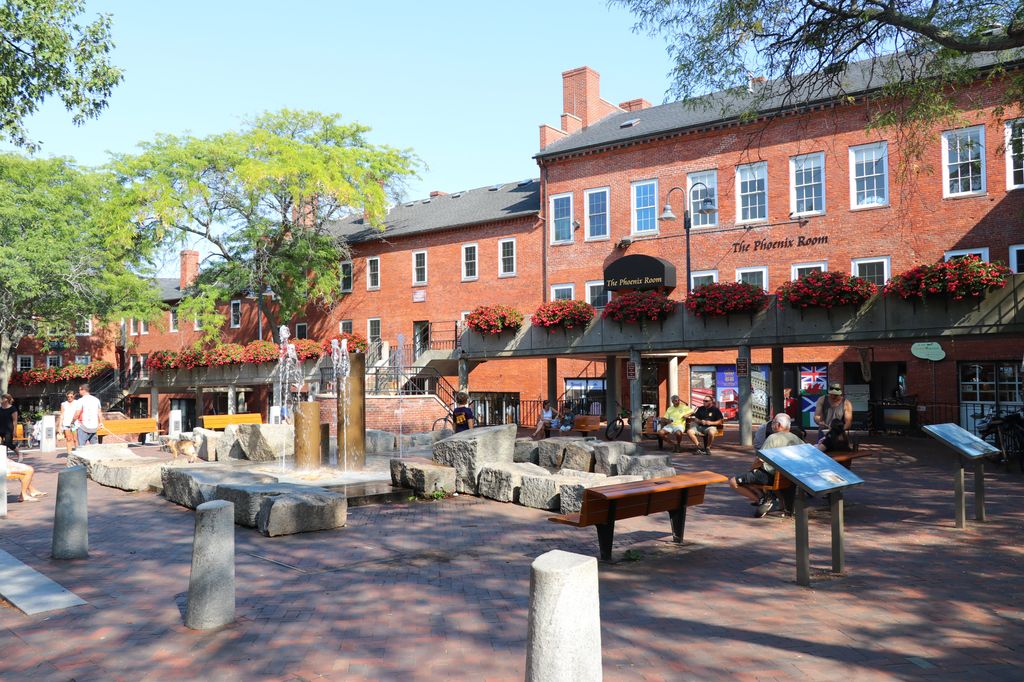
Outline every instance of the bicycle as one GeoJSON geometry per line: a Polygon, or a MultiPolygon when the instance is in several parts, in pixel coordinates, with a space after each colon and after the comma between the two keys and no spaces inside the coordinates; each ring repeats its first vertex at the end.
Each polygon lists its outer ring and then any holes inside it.
{"type": "Polygon", "coordinates": [[[452,413],[448,412],[443,416],[435,420],[432,426],[432,430],[439,430],[439,424],[442,430],[446,428],[450,430],[454,430],[452,413]]]}
{"type": "MultiPolygon", "coordinates": [[[[617,440],[625,428],[631,417],[631,411],[622,406],[620,403],[616,403],[619,409],[617,417],[613,420],[609,420],[605,430],[605,435],[608,440],[617,440]]],[[[645,404],[641,409],[641,424],[651,417],[656,416],[656,411],[645,404]]]]}

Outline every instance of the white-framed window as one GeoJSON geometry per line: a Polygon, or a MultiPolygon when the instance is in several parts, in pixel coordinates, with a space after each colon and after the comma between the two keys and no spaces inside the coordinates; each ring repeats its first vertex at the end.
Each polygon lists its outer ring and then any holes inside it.
{"type": "Polygon", "coordinates": [[[346,334],[353,334],[353,322],[350,318],[349,320],[341,320],[339,323],[339,333],[346,334]]]}
{"type": "Polygon", "coordinates": [[[77,336],[89,336],[93,333],[92,319],[83,316],[77,323],[75,334],[77,336]]]}
{"type": "Polygon", "coordinates": [[[610,239],[609,218],[609,187],[585,190],[584,194],[585,208],[585,228],[586,232],[585,241],[592,241],[610,239]]]}
{"type": "Polygon", "coordinates": [[[702,271],[693,271],[691,274],[691,278],[690,287],[691,291],[703,286],[710,284],[717,283],[719,276],[718,270],[704,270],[702,271]]]}
{"type": "Polygon", "coordinates": [[[573,241],[573,196],[570,192],[565,194],[553,195],[550,199],[550,239],[552,244],[568,243],[573,241]]]}
{"type": "Polygon", "coordinates": [[[341,293],[350,293],[353,288],[353,262],[350,260],[340,262],[340,289],[341,293]]]}
{"type": "Polygon", "coordinates": [[[241,314],[241,300],[232,300],[230,303],[230,328],[240,328],[242,315],[241,314]]]}
{"type": "Polygon", "coordinates": [[[611,300],[611,292],[605,289],[605,284],[604,280],[586,281],[586,299],[588,303],[595,307],[603,307],[611,300]]]}
{"type": "Polygon", "coordinates": [[[791,214],[796,215],[815,215],[825,213],[825,183],[824,152],[819,152],[790,158],[790,186],[791,214]]]}
{"type": "Polygon", "coordinates": [[[148,354],[142,354],[138,356],[139,364],[139,371],[142,378],[149,378],[148,358],[148,354]]]}
{"type": "Polygon", "coordinates": [[[890,257],[886,256],[852,259],[852,275],[865,279],[879,286],[885,285],[888,281],[890,277],[890,257]]]}
{"type": "Polygon", "coordinates": [[[942,133],[942,153],[943,197],[952,197],[982,194],[986,192],[984,126],[975,126],[942,133]]]}
{"type": "Polygon", "coordinates": [[[475,242],[470,244],[463,244],[461,248],[462,254],[462,281],[470,281],[478,279],[479,274],[478,267],[478,246],[475,242]]]}
{"type": "Polygon", "coordinates": [[[888,151],[887,142],[883,141],[875,143],[850,147],[849,152],[850,176],[850,209],[876,208],[889,205],[889,188],[888,151]]]}
{"type": "Polygon", "coordinates": [[[178,317],[178,311],[176,307],[169,309],[169,315],[168,332],[178,332],[179,328],[178,317]]]}
{"type": "Polygon", "coordinates": [[[1006,178],[1007,189],[1015,189],[1024,187],[1024,119],[1017,119],[1005,122],[1005,151],[1007,179],[1006,178]]]}
{"type": "Polygon", "coordinates": [[[718,225],[718,211],[717,170],[711,170],[691,173],[687,174],[687,189],[689,197],[689,202],[692,227],[709,227],[718,225]],[[706,198],[711,199],[715,208],[714,212],[706,214],[701,213],[697,210],[706,198]],[[705,187],[694,187],[698,183],[703,183],[705,187]]]}
{"type": "Polygon", "coordinates": [[[551,286],[551,300],[572,300],[575,298],[574,285],[572,284],[559,284],[551,286]]]}
{"type": "Polygon", "coordinates": [[[47,368],[53,368],[62,366],[62,355],[48,355],[46,359],[46,364],[47,368]]]}
{"type": "Polygon", "coordinates": [[[460,322],[464,323],[465,322],[467,317],[471,314],[472,311],[461,311],[460,316],[460,322]]]}
{"type": "Polygon", "coordinates": [[[766,290],[768,286],[768,268],[765,266],[750,267],[737,268],[736,273],[736,281],[754,285],[766,290]]]}
{"type": "Polygon", "coordinates": [[[138,324],[136,318],[129,318],[129,335],[138,335],[138,324]]]}
{"type": "Polygon", "coordinates": [[[631,183],[632,222],[631,228],[632,234],[654,234],[658,232],[658,180],[644,180],[631,183]]]}
{"type": "Polygon", "coordinates": [[[502,239],[498,242],[499,260],[499,277],[514,277],[517,273],[517,256],[516,251],[517,247],[515,238],[502,239]]]}
{"type": "Polygon", "coordinates": [[[944,260],[948,261],[956,258],[971,255],[977,255],[981,261],[989,262],[989,247],[977,247],[979,248],[963,249],[946,251],[944,254],[944,260]]]}
{"type": "Polygon", "coordinates": [[[736,172],[737,222],[741,223],[767,220],[767,162],[760,162],[738,166],[736,172]]]}
{"type": "Polygon", "coordinates": [[[427,261],[427,251],[416,251],[412,253],[412,286],[426,285],[428,280],[427,261]]]}
{"type": "Polygon", "coordinates": [[[79,354],[75,356],[75,364],[81,365],[85,365],[91,362],[91,354],[79,354]]]}
{"type": "Polygon", "coordinates": [[[34,365],[34,356],[30,355],[17,355],[16,362],[17,371],[24,372],[33,369],[34,365]]]}
{"type": "Polygon", "coordinates": [[[794,281],[812,272],[818,271],[823,272],[827,271],[827,261],[821,261],[819,262],[814,262],[793,264],[791,267],[791,279],[794,281]]]}
{"type": "Polygon", "coordinates": [[[371,257],[366,260],[367,270],[367,290],[376,290],[380,289],[380,261],[379,257],[371,257]]]}
{"type": "Polygon", "coordinates": [[[1009,265],[1012,271],[1013,272],[1019,274],[1024,273],[1024,244],[1014,245],[1009,248],[1009,265]]]}
{"type": "Polygon", "coordinates": [[[308,323],[296,323],[294,330],[294,339],[308,339],[308,323]]]}
{"type": "Polygon", "coordinates": [[[201,331],[202,328],[201,323],[199,318],[194,318],[194,322],[193,327],[194,331],[201,331]]]}
{"type": "Polygon", "coordinates": [[[373,343],[381,341],[381,322],[380,318],[370,318],[367,322],[367,337],[369,342],[373,343]]]}
{"type": "Polygon", "coordinates": [[[139,335],[149,335],[149,325],[148,321],[144,320],[139,320],[139,335]]]}

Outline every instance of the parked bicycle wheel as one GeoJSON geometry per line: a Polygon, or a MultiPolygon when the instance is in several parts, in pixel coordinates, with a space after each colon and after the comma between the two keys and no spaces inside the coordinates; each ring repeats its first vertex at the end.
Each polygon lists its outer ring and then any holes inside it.
{"type": "Polygon", "coordinates": [[[613,421],[610,421],[606,427],[605,433],[607,440],[617,440],[621,434],[625,427],[625,421],[621,418],[617,418],[613,421]]]}

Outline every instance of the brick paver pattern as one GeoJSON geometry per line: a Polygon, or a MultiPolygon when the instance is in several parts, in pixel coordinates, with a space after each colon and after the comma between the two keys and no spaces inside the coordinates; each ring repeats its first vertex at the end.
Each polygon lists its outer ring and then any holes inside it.
{"type": "MultiPolygon", "coordinates": [[[[7,605],[0,609],[0,679],[87,680],[522,680],[524,673],[530,562],[551,548],[597,555],[596,532],[548,523],[546,512],[467,497],[350,509],[347,529],[271,539],[239,526],[236,533],[237,623],[217,631],[191,632],[182,623],[190,566],[194,514],[152,493],[129,493],[89,483],[90,559],[61,563],[49,559],[56,474],[64,463],[57,455],[30,453],[25,458],[39,470],[38,486],[52,493],[39,504],[11,503],[9,519],[0,522],[0,547],[80,595],[89,605],[31,617],[7,605]]],[[[907,438],[865,443],[876,454],[855,463],[866,485],[847,494],[847,574],[830,575],[830,518],[823,508],[811,512],[812,590],[795,585],[794,521],[783,517],[753,518],[751,506],[724,485],[709,488],[706,503],[689,511],[684,546],[671,544],[667,514],[618,523],[613,562],[599,566],[606,680],[717,680],[1024,679],[1024,475],[997,470],[988,474],[988,523],[953,528],[952,458],[929,440],[907,438]],[[626,560],[626,548],[639,552],[639,560],[626,560]]],[[[680,470],[712,469],[730,475],[747,469],[752,456],[734,444],[725,444],[711,458],[682,453],[677,459],[680,470]]]]}

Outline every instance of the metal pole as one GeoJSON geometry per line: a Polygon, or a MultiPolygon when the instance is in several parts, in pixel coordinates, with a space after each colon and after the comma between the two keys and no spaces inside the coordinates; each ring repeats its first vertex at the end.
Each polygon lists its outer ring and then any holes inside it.
{"type": "Polygon", "coordinates": [[[639,350],[630,349],[630,360],[634,365],[636,374],[634,379],[630,381],[630,407],[631,415],[630,419],[631,437],[632,442],[637,443],[641,442],[642,438],[642,377],[641,354],[639,350]]]}
{"type": "Polygon", "coordinates": [[[837,491],[830,494],[832,542],[832,572],[837,573],[843,573],[845,564],[844,537],[844,503],[842,491],[837,491]]]}
{"type": "Polygon", "coordinates": [[[808,533],[809,520],[807,507],[803,491],[797,488],[794,495],[794,506],[796,541],[796,560],[797,584],[803,586],[810,586],[809,538],[808,533]]]}
{"type": "Polygon", "coordinates": [[[954,475],[955,511],[955,523],[956,527],[961,529],[965,527],[965,516],[964,475],[964,467],[962,458],[957,456],[954,475]]]}
{"type": "Polygon", "coordinates": [[[690,242],[691,222],[688,208],[686,208],[686,200],[684,197],[684,226],[686,249],[686,275],[687,279],[686,288],[687,293],[692,292],[691,265],[691,249],[690,242]]]}
{"type": "Polygon", "coordinates": [[[975,491],[974,495],[975,515],[975,521],[986,522],[984,481],[984,464],[983,460],[979,460],[974,463],[974,481],[975,491]]]}
{"type": "Polygon", "coordinates": [[[261,289],[257,296],[258,318],[257,317],[258,340],[263,341],[263,302],[262,304],[263,294],[261,289]]]}
{"type": "Polygon", "coordinates": [[[753,444],[752,435],[752,393],[751,388],[750,365],[751,350],[749,345],[741,345],[738,349],[738,358],[746,361],[747,372],[741,376],[737,376],[739,395],[739,411],[738,416],[740,436],[740,445],[749,446],[753,444]]]}

